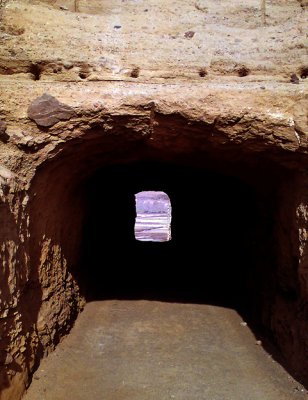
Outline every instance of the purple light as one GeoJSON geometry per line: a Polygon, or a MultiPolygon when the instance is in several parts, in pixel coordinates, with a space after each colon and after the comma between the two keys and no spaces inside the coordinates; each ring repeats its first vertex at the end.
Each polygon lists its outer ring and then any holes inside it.
{"type": "Polygon", "coordinates": [[[135,224],[135,238],[139,241],[144,241],[163,242],[171,240],[171,205],[169,197],[166,193],[159,191],[144,191],[138,193],[135,195],[136,205],[136,210],[137,214],[135,224]]]}

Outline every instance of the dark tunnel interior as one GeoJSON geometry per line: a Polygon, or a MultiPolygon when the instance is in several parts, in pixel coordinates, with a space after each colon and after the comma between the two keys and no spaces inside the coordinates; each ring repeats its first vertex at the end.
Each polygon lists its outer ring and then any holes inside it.
{"type": "MultiPolygon", "coordinates": [[[[259,250],[265,247],[265,243],[260,243],[260,226],[262,219],[259,208],[260,200],[256,191],[238,178],[213,172],[202,168],[172,165],[154,162],[137,162],[128,164],[105,167],[97,172],[86,184],[87,202],[87,216],[83,227],[82,260],[79,279],[87,300],[117,299],[151,299],[167,301],[205,303],[236,308],[244,313],[249,312],[256,306],[256,297],[262,289],[260,280],[262,276],[258,270],[259,250]],[[172,206],[172,241],[163,243],[136,241],[134,235],[134,224],[136,215],[134,194],[144,190],[158,190],[166,192],[170,198],[172,206]]],[[[267,232],[267,238],[271,238],[271,233],[267,232]]]]}

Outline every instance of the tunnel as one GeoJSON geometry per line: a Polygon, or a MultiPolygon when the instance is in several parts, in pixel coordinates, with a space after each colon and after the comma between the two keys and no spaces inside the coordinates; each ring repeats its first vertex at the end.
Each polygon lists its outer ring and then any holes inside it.
{"type": "Polygon", "coordinates": [[[253,189],[236,178],[192,167],[164,163],[146,161],[108,167],[99,170],[89,179],[85,187],[86,197],[86,217],[83,227],[83,236],[81,246],[82,261],[80,266],[81,280],[87,299],[122,298],[151,299],[182,302],[204,302],[233,307],[246,308],[253,299],[248,299],[254,280],[257,285],[256,267],[257,255],[257,228],[259,212],[257,195],[253,189]],[[135,239],[133,230],[136,213],[134,194],[143,190],[162,190],[170,196],[172,207],[172,241],[163,243],[140,242],[135,239]]]}
{"type": "MultiPolygon", "coordinates": [[[[59,192],[50,184],[51,197],[43,190],[44,197],[35,196],[35,201],[44,201],[48,198],[47,216],[37,218],[36,225],[42,224],[40,234],[58,245],[75,283],[87,301],[116,298],[121,299],[151,299],[165,301],[206,303],[235,308],[250,318],[260,321],[262,317],[262,304],[275,270],[274,221],[271,196],[274,188],[255,186],[233,173],[222,173],[207,167],[153,160],[141,160],[108,165],[99,168],[90,175],[70,187],[57,176],[55,185],[59,192]],[[170,197],[172,209],[171,241],[163,243],[143,242],[135,240],[134,227],[136,214],[135,193],[145,190],[162,190],[170,197]]],[[[42,213],[42,207],[36,207],[34,211],[42,213]]],[[[37,227],[32,232],[39,232],[37,227]]]]}
{"type": "Polygon", "coordinates": [[[38,168],[29,193],[29,253],[32,266],[27,286],[23,290],[24,313],[29,325],[40,321],[49,321],[48,332],[55,332],[50,339],[46,326],[42,323],[42,332],[54,345],[68,332],[85,302],[110,299],[156,300],[169,302],[210,304],[235,309],[251,324],[266,329],[271,336],[272,307],[275,295],[279,290],[291,302],[296,290],[296,271],[283,270],[285,287],[277,286],[281,252],[292,260],[291,250],[286,245],[281,251],[277,229],[277,212],[281,198],[281,185],[292,180],[292,173],[265,155],[243,152],[236,148],[216,148],[210,144],[199,148],[190,137],[188,144],[175,142],[173,147],[161,142],[159,149],[151,148],[142,137],[127,135],[123,129],[118,135],[102,135],[101,129],[94,129],[85,136],[68,141],[42,164],[38,168]],[[172,208],[171,241],[161,243],[136,241],[134,234],[134,225],[136,216],[135,193],[148,190],[165,192],[170,198],[172,208]]]}
{"type": "MultiPolygon", "coordinates": [[[[101,129],[95,129],[84,136],[68,141],[38,167],[29,192],[29,249],[31,268],[28,285],[23,289],[23,312],[27,327],[36,324],[42,346],[38,345],[36,367],[44,353],[44,346],[54,347],[68,333],[86,302],[113,300],[141,300],[192,304],[205,304],[236,310],[249,325],[257,337],[265,337],[270,353],[277,344],[288,351],[289,343],[281,333],[284,328],[284,311],[279,304],[293,304],[297,299],[298,285],[296,259],[288,237],[287,230],[293,217],[293,204],[287,200],[294,181],[294,174],[266,154],[250,153],[233,147],[217,148],[211,144],[198,148],[190,138],[189,145],[161,143],[159,149],[151,148],[141,137],[102,135],[101,129]],[[171,240],[167,242],[142,242],[135,239],[134,228],[136,213],[135,194],[142,191],[163,191],[169,196],[172,209],[171,240]]],[[[280,362],[288,368],[288,362],[280,362]]]]}
{"type": "Polygon", "coordinates": [[[272,195],[274,186],[256,184],[256,178],[251,182],[229,171],[225,173],[201,164],[196,166],[186,162],[170,162],[153,159],[106,165],[97,169],[68,193],[69,197],[66,202],[62,192],[60,208],[64,207],[64,215],[59,223],[67,226],[63,249],[68,246],[67,237],[74,243],[74,235],[78,232],[78,244],[72,248],[74,261],[71,268],[72,275],[86,301],[109,299],[142,299],[179,302],[205,303],[234,308],[244,315],[245,319],[261,324],[264,302],[270,292],[275,265],[273,240],[274,218],[272,211],[272,195]],[[171,241],[163,243],[143,242],[135,240],[134,227],[136,214],[135,193],[145,190],[162,190],[170,197],[172,208],[171,241]],[[73,205],[77,198],[82,198],[76,212],[73,205]]]}

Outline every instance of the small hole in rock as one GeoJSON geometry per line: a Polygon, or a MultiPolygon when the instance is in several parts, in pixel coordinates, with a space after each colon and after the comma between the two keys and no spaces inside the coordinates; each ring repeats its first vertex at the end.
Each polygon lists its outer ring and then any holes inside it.
{"type": "Polygon", "coordinates": [[[31,64],[29,71],[33,76],[33,78],[35,81],[40,80],[41,74],[41,69],[40,65],[36,64],[31,64]]]}
{"type": "Polygon", "coordinates": [[[302,67],[300,70],[300,75],[301,79],[306,79],[308,75],[308,67],[302,67]]]}
{"type": "Polygon", "coordinates": [[[205,77],[207,74],[207,72],[205,68],[200,68],[199,72],[199,76],[201,77],[205,77]]]}
{"type": "Polygon", "coordinates": [[[140,74],[140,68],[138,67],[134,68],[133,69],[131,72],[130,76],[134,78],[138,78],[140,74]]]}
{"type": "Polygon", "coordinates": [[[81,72],[80,71],[79,76],[81,79],[86,79],[88,76],[88,74],[83,72],[81,72]]]}
{"type": "Polygon", "coordinates": [[[250,70],[246,67],[243,67],[239,68],[237,72],[239,77],[244,77],[250,74],[250,70]]]}
{"type": "Polygon", "coordinates": [[[184,37],[190,39],[194,37],[195,33],[194,31],[187,31],[186,33],[185,31],[184,37]]]}

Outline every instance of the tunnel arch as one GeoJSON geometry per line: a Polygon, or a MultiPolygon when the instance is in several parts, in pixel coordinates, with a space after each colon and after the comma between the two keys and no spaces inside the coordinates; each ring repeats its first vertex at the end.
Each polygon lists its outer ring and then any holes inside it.
{"type": "MultiPolygon", "coordinates": [[[[215,187],[215,180],[222,180],[222,185],[229,185],[229,195],[224,194],[228,199],[236,186],[244,188],[242,193],[257,193],[252,204],[252,217],[259,206],[258,216],[268,221],[273,217],[271,209],[281,167],[271,165],[270,174],[264,182],[262,174],[270,161],[264,160],[260,169],[259,156],[242,155],[233,149],[223,147],[215,152],[210,144],[207,150],[198,152],[194,142],[179,153],[177,145],[172,148],[165,148],[161,151],[151,147],[138,135],[128,135],[124,129],[118,136],[103,135],[101,129],[95,129],[84,135],[68,142],[48,160],[40,166],[32,183],[30,208],[32,281],[42,283],[42,300],[51,298],[56,293],[63,291],[63,283],[66,289],[59,297],[63,299],[57,302],[54,312],[63,316],[67,322],[59,324],[59,329],[69,329],[72,321],[83,303],[83,289],[80,284],[81,276],[86,280],[80,262],[84,226],[88,217],[87,214],[91,208],[89,204],[89,182],[97,188],[96,179],[102,187],[114,187],[113,176],[129,191],[134,187],[135,191],[147,189],[164,190],[170,194],[172,203],[177,204],[169,187],[171,180],[176,181],[179,189],[185,172],[191,177],[186,179],[195,181],[195,187],[190,189],[202,197],[204,190],[196,181],[202,179],[202,173],[211,181],[212,191],[219,190],[215,187]],[[137,185],[136,180],[130,189],[121,177],[128,169],[144,183],[137,185]],[[140,171],[149,171],[148,175],[140,176],[140,171]],[[64,317],[69,312],[70,318],[64,317]],[[160,170],[157,175],[155,168],[160,170]]],[[[249,201],[237,197],[234,202],[234,207],[250,208],[249,201]]],[[[133,210],[133,195],[128,203],[133,210]]],[[[41,314],[41,305],[38,301],[37,312],[41,314]]],[[[38,315],[44,321],[45,315],[38,315]]],[[[220,204],[221,212],[225,206],[220,204]]],[[[218,194],[215,199],[220,202],[218,194]]]]}
{"type": "MultiPolygon", "coordinates": [[[[285,297],[296,301],[299,288],[298,271],[292,243],[277,228],[277,223],[286,191],[292,190],[295,173],[278,162],[275,156],[244,150],[230,142],[213,143],[210,135],[208,141],[204,140],[203,133],[193,138],[183,129],[183,135],[168,136],[168,121],[165,120],[158,139],[143,135],[120,124],[111,135],[100,126],[80,132],[51,151],[39,166],[31,183],[28,208],[31,236],[29,241],[31,270],[30,280],[24,291],[24,297],[29,299],[32,306],[27,318],[30,325],[34,324],[43,344],[38,356],[42,355],[45,348],[52,348],[70,329],[77,315],[82,309],[86,301],[109,298],[141,298],[188,302],[206,302],[239,309],[246,319],[263,326],[277,339],[277,334],[273,328],[273,318],[280,327],[277,293],[283,291],[285,297]],[[206,176],[211,183],[212,193],[219,193],[212,198],[213,213],[211,227],[217,230],[215,218],[222,211],[219,228],[223,225],[223,215],[234,226],[238,226],[237,235],[228,232],[227,250],[222,239],[219,245],[207,236],[209,242],[218,254],[224,254],[220,266],[210,271],[208,282],[215,283],[211,288],[209,283],[205,296],[202,285],[196,288],[200,268],[192,272],[189,280],[172,257],[185,242],[183,238],[179,239],[178,215],[186,216],[186,221],[181,223],[188,226],[190,217],[184,200],[178,203],[179,193],[190,193],[181,189],[189,187],[195,194],[191,198],[203,199],[210,204],[199,184],[206,176]],[[142,250],[136,248],[132,227],[135,216],[134,193],[147,189],[164,191],[170,195],[174,214],[172,245],[164,244],[172,268],[167,275],[164,267],[155,272],[154,263],[160,255],[147,245],[142,250]],[[114,188],[122,190],[127,200],[119,207],[130,221],[121,240],[125,242],[125,251],[119,251],[119,237],[114,244],[107,236],[105,241],[96,242],[95,232],[102,233],[96,223],[113,213],[94,214],[99,208],[97,201],[101,194],[92,188],[106,190],[111,194],[114,188]],[[112,270],[114,264],[105,264],[107,269],[96,269],[92,266],[101,262],[91,247],[94,242],[96,249],[106,249],[120,255],[118,265],[125,263],[125,252],[129,248],[131,260],[133,252],[151,256],[153,261],[151,268],[146,269],[139,260],[135,270],[112,270]],[[254,261],[248,275],[245,270],[245,253],[235,274],[224,266],[228,264],[227,254],[237,248],[236,238],[241,237],[244,241],[252,235],[255,247],[245,252],[254,261]],[[249,235],[238,236],[242,228],[249,226],[249,235]],[[85,261],[90,254],[94,254],[90,268],[85,261]],[[239,225],[231,206],[241,215],[239,225]],[[121,284],[115,280],[124,271],[121,284]],[[226,201],[232,193],[236,194],[231,202],[226,201]],[[284,244],[284,250],[280,247],[281,237],[284,244]],[[141,277],[142,284],[134,284],[141,277]],[[152,286],[147,282],[152,277],[152,286]],[[174,286],[174,275],[178,279],[174,286]]],[[[294,207],[289,202],[283,225],[290,226],[294,207]]],[[[204,247],[201,234],[196,242],[190,236],[190,246],[204,247]]],[[[188,265],[191,261],[187,255],[180,260],[188,265]]],[[[109,219],[109,228],[113,225],[109,219]]]]}
{"type": "MultiPolygon", "coordinates": [[[[210,301],[210,297],[202,297],[202,286],[209,292],[215,278],[215,291],[223,293],[227,288],[226,282],[238,272],[232,274],[232,266],[237,272],[237,265],[230,266],[235,261],[231,253],[233,245],[237,247],[235,240],[231,240],[226,233],[233,229],[233,236],[242,236],[243,253],[249,249],[244,249],[245,241],[251,232],[245,231],[245,224],[250,218],[244,219],[239,215],[252,211],[251,222],[254,226],[257,209],[255,194],[238,180],[201,169],[185,166],[162,163],[155,161],[142,161],[121,166],[117,165],[102,169],[88,182],[89,198],[89,218],[85,236],[88,240],[84,262],[85,268],[91,271],[89,275],[94,286],[93,290],[99,298],[111,296],[136,298],[145,297],[183,301],[210,301]],[[158,246],[152,243],[136,243],[133,236],[133,226],[135,215],[133,199],[135,191],[148,185],[153,188],[162,188],[169,194],[174,210],[173,228],[173,241],[158,246]],[[217,253],[230,251],[229,269],[223,268],[226,277],[220,283],[221,289],[218,283],[222,261],[215,261],[214,248],[217,253]],[[206,286],[202,276],[213,263],[217,270],[208,274],[206,286]],[[92,265],[99,263],[98,267],[91,268],[86,265],[88,259],[92,265]],[[203,185],[198,183],[202,177],[207,188],[205,192],[203,185]],[[106,251],[101,251],[102,243],[106,243],[106,251]],[[235,194],[223,199],[233,189],[235,194]],[[96,249],[100,249],[102,255],[98,258],[96,249]],[[107,200],[102,201],[107,187],[107,200]],[[207,258],[209,266],[202,266],[207,258]],[[206,257],[206,251],[212,255],[206,257]],[[240,220],[235,224],[237,216],[240,220]],[[233,224],[232,229],[227,223],[233,224]],[[239,226],[244,230],[240,233],[239,226]]],[[[213,301],[224,301],[229,296],[216,296],[212,289],[213,301]]],[[[237,290],[233,288],[228,295],[237,290]]],[[[237,289],[242,285],[236,284],[237,289]]],[[[82,281],[87,280],[84,275],[82,281]]]]}

